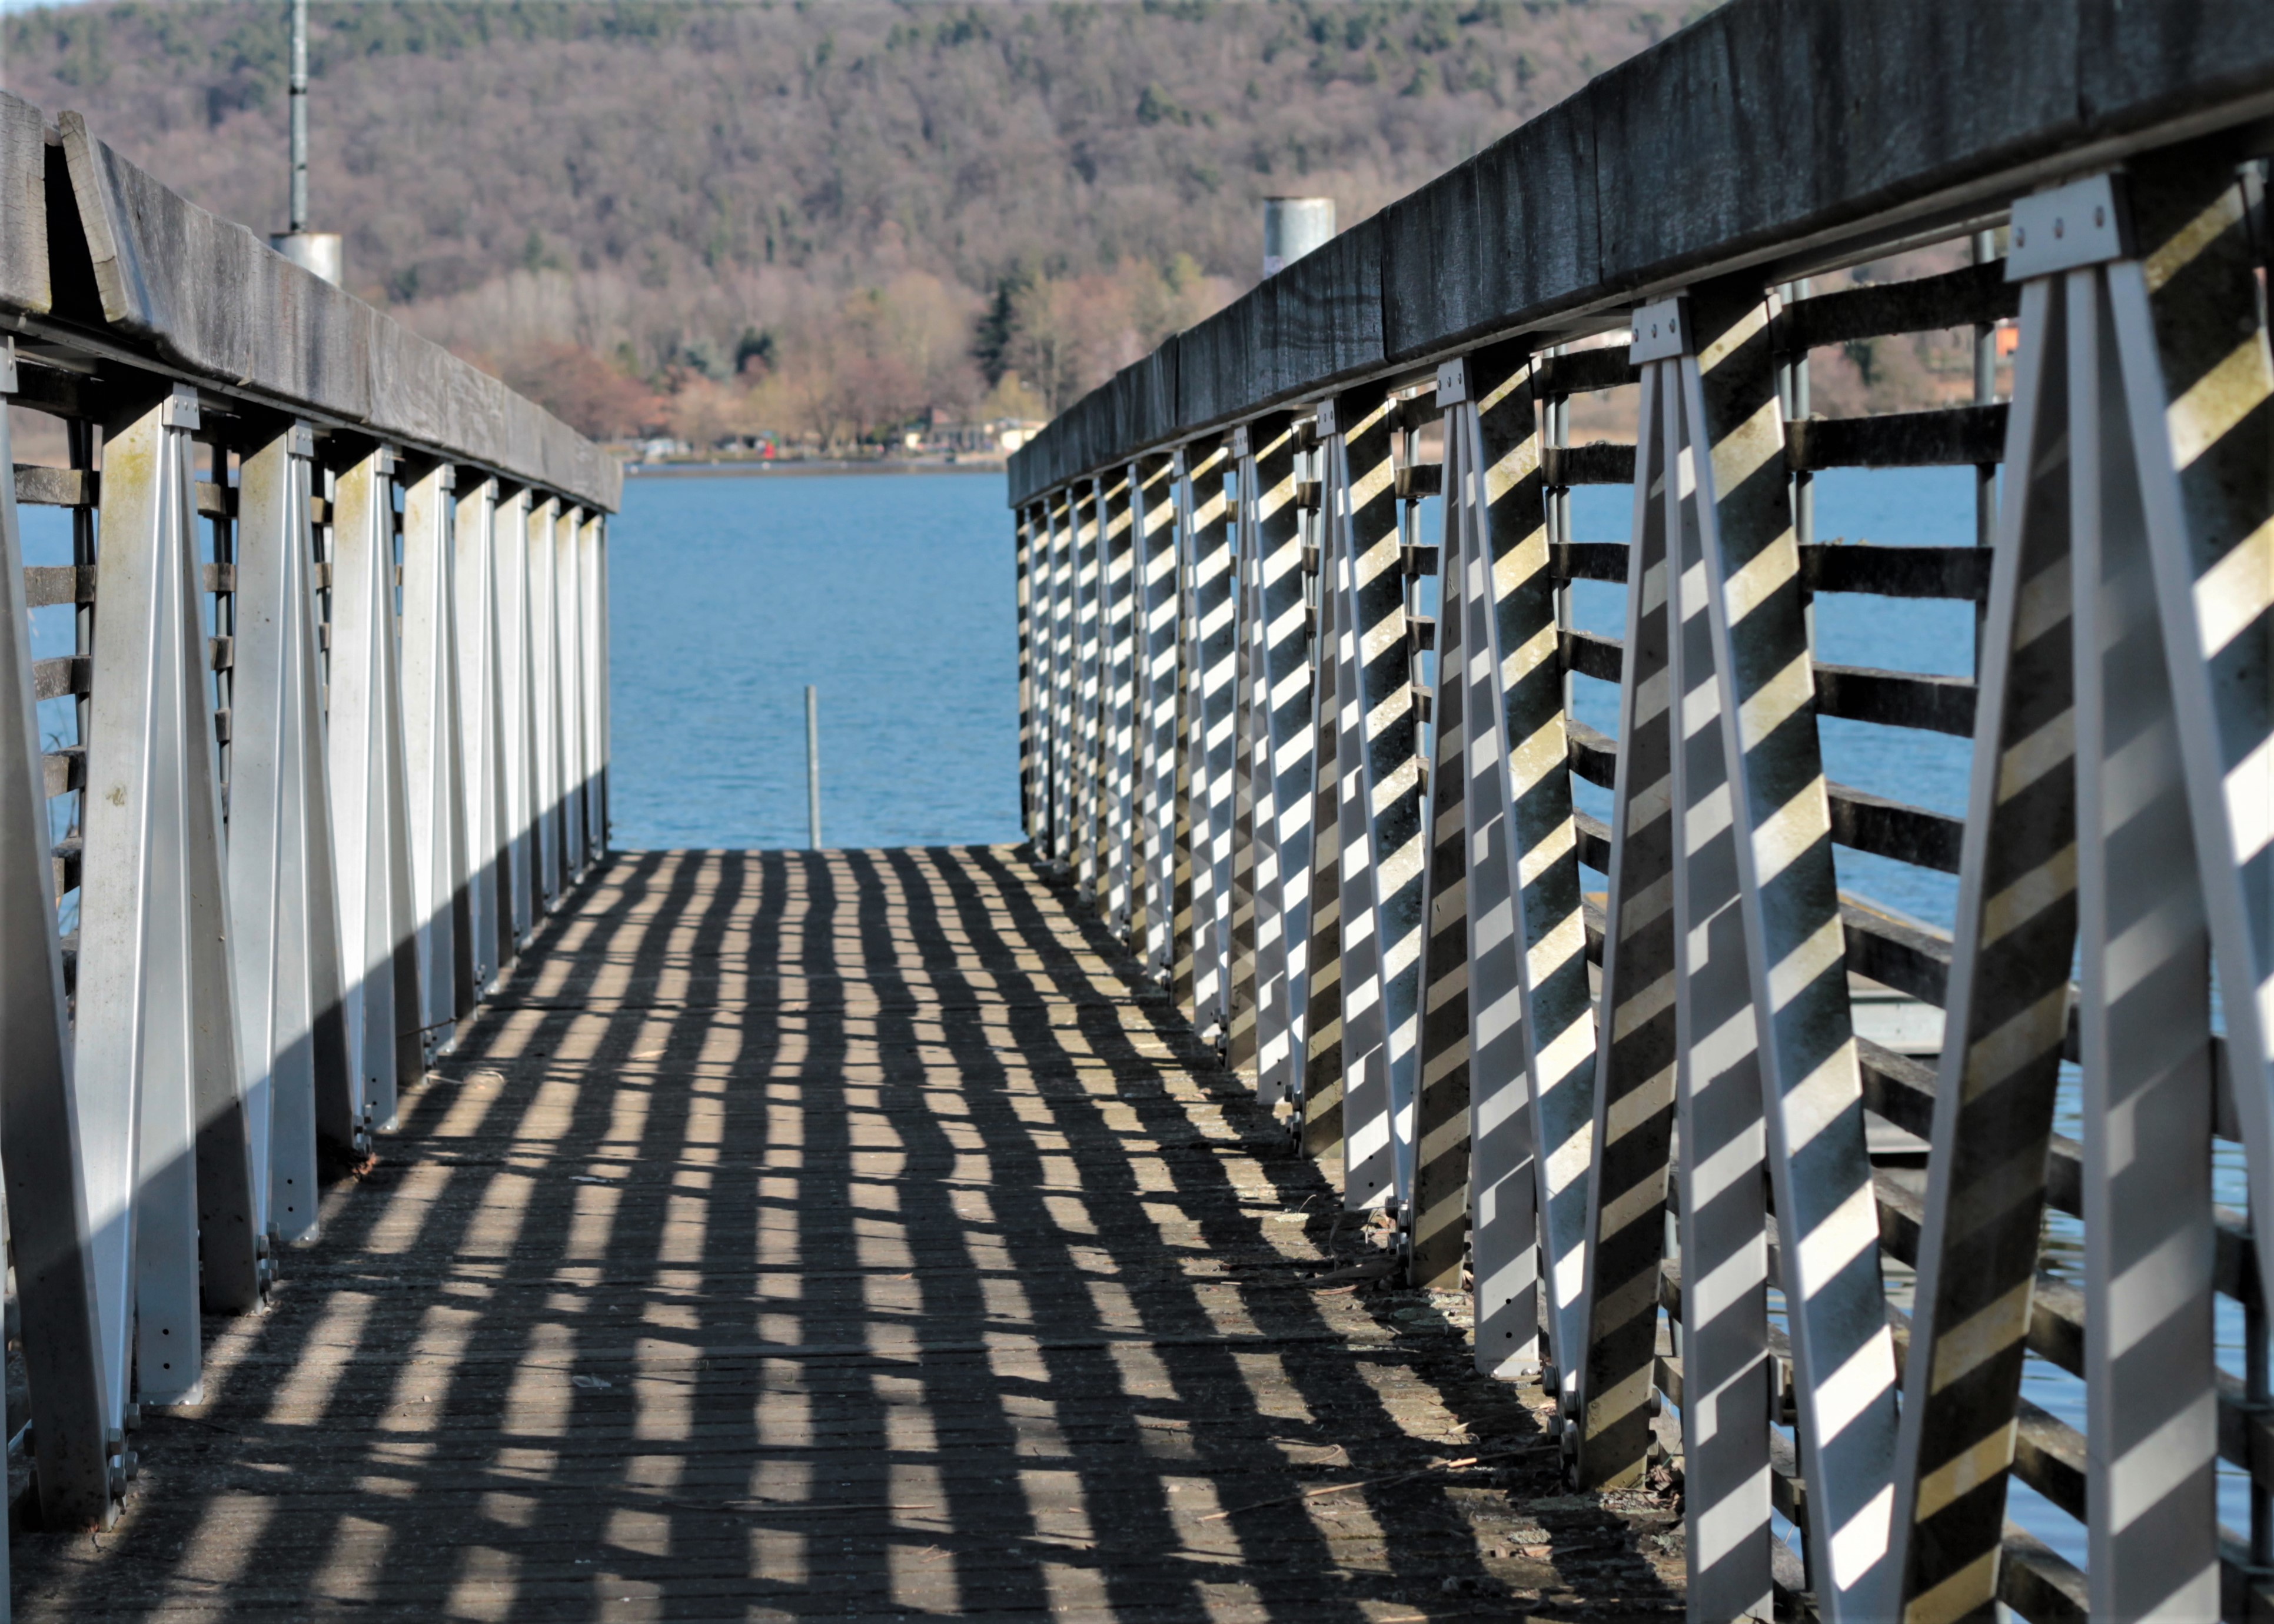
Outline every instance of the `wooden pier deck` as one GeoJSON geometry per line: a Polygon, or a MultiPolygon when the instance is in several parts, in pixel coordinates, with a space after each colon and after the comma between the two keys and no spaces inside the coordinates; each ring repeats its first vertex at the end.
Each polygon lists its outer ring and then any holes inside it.
{"type": "Polygon", "coordinates": [[[1320,1277],[1374,1255],[1325,1180],[1095,930],[1011,847],[877,851],[614,854],[553,921],[403,1112],[374,1164],[328,1190],[320,1238],[290,1255],[268,1312],[210,1322],[206,1401],[144,1422],[138,1490],[110,1534],[19,1536],[14,1599],[19,1620],[404,1618],[477,1620],[930,1616],[1396,1620],[1470,1616],[1653,1617],[1681,1611],[1680,1519],[1669,1495],[1567,1496],[1537,1421],[1539,1393],[1472,1374],[1457,1299],[1320,1277]]]}

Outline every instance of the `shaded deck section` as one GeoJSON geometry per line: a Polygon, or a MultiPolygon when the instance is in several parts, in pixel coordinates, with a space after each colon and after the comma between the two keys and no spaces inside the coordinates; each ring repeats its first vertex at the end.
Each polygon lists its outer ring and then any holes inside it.
{"type": "Polygon", "coordinates": [[[1320,1277],[1374,1256],[1314,1164],[1286,1151],[1286,1134],[1011,847],[833,853],[617,853],[552,924],[403,1112],[376,1164],[328,1191],[321,1238],[289,1256],[269,1312],[206,1327],[214,1351],[206,1402],[146,1422],[139,1489],[110,1535],[19,1537],[18,1619],[714,1619],[948,1615],[1389,1620],[1477,1615],[1645,1617],[1678,1612],[1682,1551],[1672,1500],[1562,1495],[1536,1392],[1472,1374],[1458,1299],[1320,1277]]]}

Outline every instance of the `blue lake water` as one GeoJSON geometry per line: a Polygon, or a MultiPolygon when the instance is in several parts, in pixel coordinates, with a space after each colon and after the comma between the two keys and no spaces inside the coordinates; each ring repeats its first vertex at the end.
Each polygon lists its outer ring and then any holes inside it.
{"type": "Polygon", "coordinates": [[[807,840],[803,687],[818,688],[824,845],[840,847],[1018,840],[1017,656],[1013,534],[1001,476],[976,474],[632,477],[609,532],[613,753],[610,781],[614,843],[627,848],[803,846],[807,840]]]}

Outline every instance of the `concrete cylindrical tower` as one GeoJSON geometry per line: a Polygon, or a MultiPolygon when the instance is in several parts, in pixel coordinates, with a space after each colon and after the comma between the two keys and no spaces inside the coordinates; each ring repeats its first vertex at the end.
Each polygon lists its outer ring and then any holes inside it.
{"type": "Polygon", "coordinates": [[[342,239],[338,233],[301,232],[270,235],[269,246],[290,260],[335,285],[341,283],[343,267],[342,239]]]}
{"type": "Polygon", "coordinates": [[[1336,204],[1331,197],[1269,197],[1264,199],[1264,239],[1263,275],[1270,276],[1326,243],[1336,232],[1336,204]]]}

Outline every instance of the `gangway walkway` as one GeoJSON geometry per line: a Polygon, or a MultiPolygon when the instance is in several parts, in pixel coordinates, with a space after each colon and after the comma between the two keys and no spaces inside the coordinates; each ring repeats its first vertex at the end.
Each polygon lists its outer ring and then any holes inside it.
{"type": "Polygon", "coordinates": [[[1397,1289],[1320,1172],[1096,927],[1082,925],[1016,848],[613,854],[564,906],[402,1109],[400,1131],[328,1189],[319,1239],[286,1255],[270,1312],[211,1320],[204,1402],[147,1417],[135,1440],[142,1477],[109,1534],[16,1537],[19,1620],[1014,1616],[1391,1621],[1590,1608],[1622,1619],[1681,1612],[1679,1513],[1658,1494],[1569,1495],[1536,1415],[1539,1389],[1475,1375],[1462,1335],[1465,1297],[1397,1289]]]}

